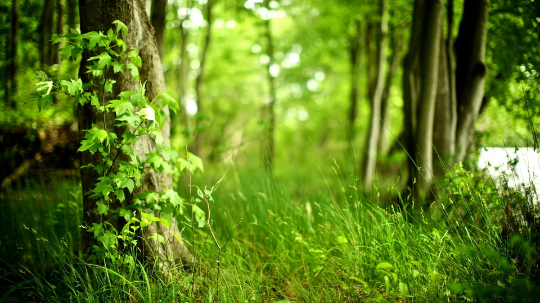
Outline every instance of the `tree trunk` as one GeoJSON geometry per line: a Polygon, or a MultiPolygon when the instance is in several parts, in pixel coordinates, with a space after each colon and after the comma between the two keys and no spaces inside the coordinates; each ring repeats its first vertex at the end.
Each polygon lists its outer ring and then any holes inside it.
{"type": "MultiPolygon", "coordinates": [[[[156,41],[153,35],[153,29],[149,17],[149,6],[141,0],[80,0],[79,7],[82,33],[93,31],[105,31],[112,27],[113,20],[120,20],[128,26],[129,34],[124,39],[127,49],[134,47],[138,48],[143,64],[140,70],[140,81],[146,84],[146,96],[151,100],[160,92],[166,91],[162,69],[156,41]]],[[[173,235],[180,234],[177,222],[173,217],[173,223],[169,229],[161,223],[154,224],[142,230],[144,255],[151,264],[155,264],[160,268],[182,264],[189,264],[193,263],[193,258],[183,243],[177,240],[173,235]],[[164,237],[166,244],[162,244],[155,239],[147,239],[156,232],[164,237]]],[[[83,135],[82,131],[89,128],[94,124],[121,135],[122,130],[114,127],[114,114],[110,113],[106,115],[98,114],[95,109],[87,105],[78,107],[79,128],[81,139],[83,135]]],[[[141,187],[134,191],[133,195],[149,190],[160,190],[172,188],[172,177],[150,171],[141,180],[141,187]]],[[[134,153],[144,162],[146,154],[154,151],[156,145],[155,140],[150,136],[146,135],[141,137],[133,148],[134,153]]],[[[116,84],[114,96],[122,91],[132,91],[137,90],[138,84],[127,71],[125,74],[119,73],[115,75],[116,84]]],[[[85,195],[84,200],[84,212],[83,221],[86,226],[90,226],[94,222],[99,222],[100,218],[96,212],[96,201],[85,195]]],[[[90,190],[94,185],[98,176],[94,170],[81,169],[83,192],[90,190]]],[[[87,256],[94,241],[92,234],[84,231],[82,235],[83,251],[87,256]]],[[[88,65],[87,59],[92,55],[85,51],[79,73],[84,82],[92,81],[84,68],[88,65]]],[[[98,164],[100,160],[87,151],[82,154],[82,166],[90,163],[98,164]]],[[[167,121],[163,127],[162,134],[165,141],[169,145],[170,131],[170,125],[167,121]]],[[[105,96],[100,95],[101,89],[97,94],[105,100],[112,98],[113,94],[105,96]]],[[[113,225],[122,226],[122,221],[114,221],[109,218],[113,225]]],[[[133,200],[129,192],[126,196],[127,201],[133,200]]],[[[166,106],[164,110],[169,117],[169,110],[166,106]]]]}
{"type": "Polygon", "coordinates": [[[391,94],[392,82],[396,72],[401,63],[402,56],[401,51],[402,45],[401,40],[398,33],[396,33],[396,28],[394,28],[389,31],[392,32],[392,56],[390,60],[390,68],[387,75],[384,86],[384,90],[381,102],[381,119],[380,126],[381,130],[378,144],[380,153],[386,154],[388,149],[391,121],[389,118],[390,108],[389,100],[391,94]]]}
{"type": "Polygon", "coordinates": [[[454,85],[455,77],[453,65],[453,1],[449,0],[447,10],[447,24],[448,32],[446,41],[441,34],[441,46],[439,60],[439,73],[435,114],[435,122],[433,128],[433,144],[435,149],[436,157],[433,162],[433,171],[435,176],[441,176],[449,169],[452,164],[452,158],[455,152],[455,146],[457,119],[457,108],[454,85]]]}
{"type": "Polygon", "coordinates": [[[360,62],[361,56],[361,50],[363,34],[362,33],[362,24],[358,19],[355,23],[357,31],[355,36],[351,39],[350,46],[351,79],[351,84],[350,105],[348,118],[349,140],[352,141],[355,135],[354,127],[357,116],[359,95],[360,62]]]}
{"type": "MultiPolygon", "coordinates": [[[[266,35],[268,43],[267,48],[267,54],[270,59],[267,69],[270,102],[267,105],[266,110],[263,109],[263,121],[265,122],[266,130],[263,142],[262,151],[264,167],[270,172],[272,173],[274,156],[274,133],[275,123],[274,106],[276,102],[276,95],[275,80],[270,71],[271,66],[275,63],[271,23],[271,19],[269,17],[265,22],[266,35]]],[[[269,9],[269,1],[265,1],[267,9],[269,9]]]]}
{"type": "Polygon", "coordinates": [[[416,155],[416,162],[420,169],[422,175],[416,183],[421,191],[427,190],[430,184],[432,177],[433,129],[434,114],[437,89],[440,43],[440,39],[443,11],[443,4],[442,0],[429,0],[426,4],[425,24],[424,28],[426,29],[423,39],[420,65],[422,88],[419,97],[419,106],[418,123],[416,135],[416,140],[418,147],[418,152],[416,155]]]}
{"type": "Polygon", "coordinates": [[[376,164],[378,141],[379,141],[381,112],[381,102],[384,90],[386,65],[386,57],[388,21],[387,6],[386,0],[380,0],[380,9],[381,19],[379,35],[379,39],[377,47],[377,73],[373,97],[371,104],[371,113],[369,130],[366,147],[362,176],[363,187],[365,192],[369,193],[371,188],[376,164]]]}
{"type": "Polygon", "coordinates": [[[77,5],[77,0],[67,0],[67,4],[68,8],[67,7],[68,17],[68,24],[70,29],[75,29],[76,27],[76,23],[77,11],[76,13],[77,5]]]}
{"type": "Polygon", "coordinates": [[[46,66],[51,64],[50,59],[50,52],[51,44],[49,40],[51,39],[53,27],[53,0],[46,0],[44,4],[41,22],[39,31],[41,35],[40,38],[40,57],[42,69],[46,66]]]}
{"type": "Polygon", "coordinates": [[[187,44],[189,36],[189,28],[184,28],[183,23],[184,20],[181,20],[180,30],[181,32],[181,44],[180,48],[181,56],[181,62],[179,76],[179,94],[182,106],[183,119],[185,131],[186,138],[190,139],[192,135],[189,123],[189,117],[186,110],[187,106],[185,98],[187,90],[187,77],[189,66],[188,61],[187,44]]]}
{"type": "Polygon", "coordinates": [[[207,8],[206,17],[208,25],[201,56],[200,62],[199,73],[196,79],[195,88],[195,92],[197,100],[197,109],[198,107],[196,122],[196,135],[194,145],[194,151],[202,157],[204,153],[203,149],[204,133],[203,119],[205,118],[204,108],[205,104],[204,104],[201,92],[201,88],[204,80],[204,71],[211,39],[212,29],[212,9],[214,5],[216,0],[208,0],[206,8],[207,8]]]}
{"type": "Polygon", "coordinates": [[[455,161],[462,161],[466,155],[472,139],[472,134],[474,131],[474,123],[478,115],[482,102],[484,91],[485,82],[487,77],[487,67],[485,63],[485,55],[488,17],[488,13],[490,4],[489,0],[465,0],[462,20],[460,24],[459,33],[456,43],[456,95],[458,102],[458,117],[456,137],[456,154],[455,161]]]}
{"type": "Polygon", "coordinates": [[[16,80],[17,74],[17,58],[18,39],[19,17],[19,0],[12,0],[12,9],[11,28],[9,40],[7,51],[8,49],[8,67],[6,70],[6,104],[12,108],[16,108],[17,106],[15,99],[13,98],[17,92],[17,84],[16,80]]]}
{"type": "Polygon", "coordinates": [[[163,58],[163,41],[165,25],[165,17],[166,10],[167,0],[154,0],[152,6],[152,10],[151,21],[155,31],[155,36],[157,41],[160,58],[163,58]]]}
{"type": "Polygon", "coordinates": [[[404,59],[402,80],[403,84],[404,116],[404,135],[406,151],[408,156],[409,176],[408,185],[412,190],[417,174],[417,170],[415,160],[416,148],[415,137],[417,122],[417,107],[420,84],[420,80],[418,76],[419,66],[419,61],[424,25],[425,0],[415,0],[414,14],[408,53],[404,59]]]}
{"type": "MultiPolygon", "coordinates": [[[[56,34],[60,36],[63,35],[64,19],[64,5],[62,0],[58,0],[60,1],[57,1],[57,15],[56,34]]],[[[60,54],[59,49],[63,46],[59,43],[52,47],[52,48],[54,52],[53,57],[53,62],[56,64],[60,64],[61,60],[60,59],[60,54]]]]}

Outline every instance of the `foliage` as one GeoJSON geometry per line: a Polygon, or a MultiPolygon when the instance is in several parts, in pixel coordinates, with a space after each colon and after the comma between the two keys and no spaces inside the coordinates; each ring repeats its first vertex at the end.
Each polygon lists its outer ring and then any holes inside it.
{"type": "MultiPolygon", "coordinates": [[[[198,169],[203,170],[202,161],[189,152],[184,160],[177,148],[169,147],[164,141],[160,130],[168,119],[162,107],[168,106],[175,112],[178,108],[178,103],[166,93],[160,93],[151,101],[146,97],[145,83],[139,82],[139,89],[135,91],[123,91],[118,94],[118,99],[105,102],[105,94],[112,93],[115,82],[113,74],[129,72],[134,79],[139,80],[139,72],[142,62],[137,49],[133,48],[128,51],[124,42],[120,37],[128,35],[127,25],[117,20],[115,30],[109,29],[105,34],[101,32],[90,32],[81,34],[75,30],[66,35],[52,37],[57,44],[66,38],[67,42],[60,50],[62,60],[75,59],[86,50],[94,54],[88,60],[91,64],[86,72],[92,74],[92,80],[84,84],[81,79],[61,80],[47,76],[43,71],[35,74],[41,81],[36,84],[37,88],[27,102],[37,101],[39,111],[52,104],[53,94],[64,94],[70,96],[77,106],[93,106],[103,117],[100,126],[93,124],[91,129],[82,130],[85,134],[78,151],[101,155],[102,162],[96,165],[90,163],[80,169],[94,169],[99,175],[94,188],[86,194],[97,201],[97,214],[107,218],[108,214],[113,214],[113,218],[123,217],[127,223],[121,230],[116,230],[110,221],[92,222],[87,231],[93,233],[100,246],[94,246],[92,258],[100,260],[106,257],[116,260],[120,257],[117,251],[119,247],[118,239],[122,240],[125,247],[137,247],[135,232],[155,222],[160,222],[169,228],[172,216],[183,213],[183,202],[179,195],[171,189],[162,192],[146,191],[137,195],[132,204],[126,204],[126,196],[133,194],[135,189],[141,187],[141,179],[148,170],[169,175],[182,173],[184,171],[194,172],[198,169]],[[145,159],[141,159],[134,151],[134,147],[143,135],[154,135],[157,146],[155,152],[145,154],[145,159]],[[106,129],[105,113],[114,112],[117,121],[116,130],[123,131],[121,137],[106,129]],[[162,218],[154,217],[153,211],[161,210],[162,218]],[[115,201],[120,202],[120,207],[112,208],[115,201]],[[122,152],[126,157],[127,161],[118,158],[122,152]]],[[[164,242],[162,235],[153,235],[160,242],[164,242]]]]}

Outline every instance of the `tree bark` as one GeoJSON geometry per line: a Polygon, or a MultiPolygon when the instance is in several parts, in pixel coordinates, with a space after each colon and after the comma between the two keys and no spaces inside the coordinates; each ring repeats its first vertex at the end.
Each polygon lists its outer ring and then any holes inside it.
{"type": "Polygon", "coordinates": [[[362,178],[364,190],[367,194],[370,192],[376,166],[377,150],[380,132],[381,108],[381,102],[384,91],[386,64],[387,33],[388,29],[388,17],[386,0],[380,0],[380,12],[381,18],[379,34],[379,42],[377,46],[377,73],[372,101],[371,102],[371,113],[369,130],[364,159],[362,178]]]}
{"type": "Polygon", "coordinates": [[[12,0],[11,28],[9,40],[8,55],[8,67],[6,70],[6,103],[12,108],[16,108],[17,106],[14,96],[17,92],[17,84],[16,80],[17,74],[17,63],[18,55],[17,57],[18,41],[19,15],[19,0],[12,0]]]}
{"type": "Polygon", "coordinates": [[[189,28],[184,28],[183,23],[184,20],[180,20],[182,21],[180,26],[181,36],[181,44],[180,48],[181,56],[181,62],[179,76],[179,93],[183,111],[183,119],[186,137],[190,139],[192,135],[190,127],[189,118],[186,108],[186,102],[185,98],[187,90],[187,76],[189,67],[188,60],[187,44],[189,37],[189,28]]]}
{"type": "Polygon", "coordinates": [[[466,0],[464,4],[463,16],[460,25],[458,38],[456,42],[456,95],[458,102],[458,117],[456,137],[456,154],[455,161],[462,161],[466,155],[471,142],[471,135],[474,130],[474,123],[478,115],[482,102],[485,83],[487,76],[487,67],[485,63],[485,54],[487,33],[488,13],[490,4],[490,0],[466,0]]]}
{"type": "Polygon", "coordinates": [[[420,66],[422,87],[419,99],[419,103],[418,126],[416,134],[416,141],[418,145],[418,151],[416,155],[416,162],[420,169],[422,175],[416,183],[420,194],[428,189],[433,175],[432,170],[433,146],[433,124],[438,80],[439,64],[440,38],[444,3],[440,0],[429,0],[426,4],[425,24],[424,28],[426,29],[423,39],[420,66]]]}
{"type": "MultiPolygon", "coordinates": [[[[160,92],[166,92],[162,69],[156,41],[153,35],[153,29],[149,17],[149,6],[141,0],[80,0],[79,7],[82,32],[97,31],[105,31],[112,27],[113,20],[120,20],[128,26],[129,32],[128,36],[123,38],[127,48],[137,47],[143,64],[140,70],[140,81],[146,84],[146,96],[151,100],[160,92]]],[[[173,224],[168,229],[161,223],[153,224],[142,230],[144,255],[149,262],[161,268],[184,264],[192,264],[194,260],[184,244],[176,239],[173,234],[180,234],[177,222],[173,217],[173,224]],[[166,245],[154,240],[147,237],[156,233],[160,234],[164,237],[166,245]]],[[[88,105],[78,106],[79,128],[81,139],[83,130],[90,128],[92,124],[104,126],[110,131],[114,131],[121,135],[121,130],[114,127],[114,114],[110,113],[104,116],[88,105]]],[[[141,180],[141,187],[134,191],[133,195],[149,190],[161,191],[168,188],[172,188],[172,177],[149,170],[141,180]]],[[[119,73],[114,76],[116,81],[114,95],[124,91],[133,91],[138,89],[138,83],[132,78],[130,72],[125,74],[119,73]]],[[[133,148],[134,152],[143,162],[146,158],[146,154],[154,151],[156,146],[155,140],[150,136],[146,135],[141,137],[133,148]]],[[[94,222],[100,222],[96,210],[96,204],[94,200],[85,195],[83,203],[84,212],[83,221],[86,226],[90,226],[94,222]]],[[[97,173],[89,169],[81,169],[83,192],[90,190],[96,181],[97,173]]],[[[88,255],[91,246],[95,241],[89,232],[82,232],[83,252],[88,255]]],[[[87,60],[91,54],[85,51],[79,74],[84,82],[92,81],[86,71],[87,60]]],[[[82,153],[82,165],[99,163],[100,159],[86,151],[82,153]]],[[[163,127],[162,134],[165,141],[169,145],[170,131],[170,125],[167,121],[163,127]]],[[[110,99],[113,95],[104,96],[98,92],[98,96],[110,99]]],[[[125,196],[127,201],[131,201],[132,197],[129,193],[125,196]]],[[[112,221],[113,225],[121,226],[122,222],[112,221]]],[[[166,106],[164,110],[169,117],[169,110],[166,106]]]]}
{"type": "Polygon", "coordinates": [[[158,47],[160,58],[163,58],[163,44],[165,24],[165,16],[166,10],[167,0],[154,0],[152,4],[152,10],[151,21],[155,31],[155,35],[158,47]]]}
{"type": "Polygon", "coordinates": [[[213,20],[212,15],[212,9],[214,5],[216,0],[208,0],[206,8],[206,15],[208,25],[201,56],[200,61],[199,72],[195,82],[195,92],[197,100],[197,107],[196,130],[196,135],[194,145],[194,151],[200,155],[200,156],[204,156],[203,145],[204,130],[203,121],[205,114],[204,110],[205,106],[202,96],[201,91],[202,85],[204,80],[204,76],[205,66],[207,59],[209,46],[210,46],[212,30],[212,24],[213,20]]]}

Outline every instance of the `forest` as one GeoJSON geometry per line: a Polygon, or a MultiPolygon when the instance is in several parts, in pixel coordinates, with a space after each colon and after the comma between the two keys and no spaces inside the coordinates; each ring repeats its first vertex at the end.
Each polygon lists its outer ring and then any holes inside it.
{"type": "Polygon", "coordinates": [[[537,130],[540,124],[540,0],[0,0],[0,302],[536,302],[540,296],[540,179],[540,148],[537,130]]]}

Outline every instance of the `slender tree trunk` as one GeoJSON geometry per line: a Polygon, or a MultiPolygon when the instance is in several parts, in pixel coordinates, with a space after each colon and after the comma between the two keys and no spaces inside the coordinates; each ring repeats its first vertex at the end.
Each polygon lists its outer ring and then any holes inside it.
{"type": "Polygon", "coordinates": [[[402,44],[398,33],[396,33],[396,28],[394,28],[389,31],[392,32],[392,56],[390,60],[390,67],[385,81],[384,90],[381,102],[381,120],[380,125],[381,130],[378,144],[379,150],[382,154],[386,154],[388,149],[391,121],[389,118],[390,108],[389,100],[390,100],[392,84],[393,79],[401,63],[402,56],[401,51],[402,44]]]}
{"type": "Polygon", "coordinates": [[[367,89],[366,91],[368,100],[372,101],[375,89],[375,84],[377,76],[377,68],[376,64],[377,60],[377,40],[376,21],[375,23],[369,15],[367,18],[367,24],[365,48],[367,61],[366,63],[367,75],[367,89]]]}
{"type": "Polygon", "coordinates": [[[351,84],[350,105],[348,119],[349,136],[349,140],[353,140],[355,135],[354,128],[355,122],[357,117],[359,98],[359,86],[361,53],[362,39],[363,39],[362,26],[361,22],[358,20],[355,21],[356,29],[356,35],[351,39],[350,46],[351,79],[351,84]]]}
{"type": "Polygon", "coordinates": [[[382,97],[384,92],[386,65],[387,58],[386,57],[388,22],[387,4],[385,0],[380,0],[380,9],[381,19],[378,44],[377,47],[377,73],[373,98],[371,102],[371,113],[369,131],[366,146],[362,177],[364,190],[367,194],[370,192],[376,166],[377,150],[380,132],[381,106],[382,97]]]}
{"type": "Polygon", "coordinates": [[[179,71],[179,94],[182,106],[183,111],[183,119],[186,137],[189,139],[192,135],[189,122],[189,117],[186,110],[187,106],[185,98],[187,90],[187,76],[189,67],[188,60],[189,62],[188,56],[187,47],[189,35],[189,28],[184,28],[183,23],[184,20],[182,20],[180,28],[181,34],[181,44],[180,48],[181,56],[181,63],[179,71]]]}
{"type": "Polygon", "coordinates": [[[151,21],[155,31],[155,36],[157,41],[160,57],[163,58],[163,41],[165,25],[165,20],[167,0],[154,0],[152,4],[152,10],[151,21]]]}
{"type": "Polygon", "coordinates": [[[409,51],[404,59],[402,80],[403,84],[404,114],[404,135],[406,151],[408,155],[409,176],[408,185],[412,190],[413,184],[417,176],[417,170],[415,161],[416,147],[415,138],[417,123],[417,107],[420,84],[420,80],[418,76],[420,51],[421,50],[424,25],[425,0],[416,0],[415,4],[411,36],[409,43],[409,51]]]}
{"type": "Polygon", "coordinates": [[[19,17],[19,0],[12,0],[11,28],[9,40],[8,55],[8,62],[6,86],[6,103],[12,108],[16,108],[17,106],[15,99],[13,98],[17,92],[17,63],[18,55],[17,57],[18,39],[19,17]]]}
{"type": "Polygon", "coordinates": [[[433,175],[432,171],[433,147],[433,126],[438,80],[440,41],[443,11],[444,3],[440,0],[430,0],[426,2],[425,27],[425,34],[423,37],[423,41],[420,66],[421,66],[422,89],[419,98],[419,105],[418,126],[416,136],[416,141],[418,145],[418,151],[416,159],[418,165],[421,169],[422,176],[417,182],[417,190],[426,191],[429,187],[433,175]]]}
{"type": "Polygon", "coordinates": [[[490,0],[465,0],[462,20],[460,24],[459,33],[456,43],[456,95],[458,102],[458,117],[456,137],[456,154],[455,161],[462,161],[467,153],[472,140],[472,135],[474,131],[474,123],[477,117],[482,103],[485,83],[487,76],[487,67],[485,63],[485,56],[488,16],[490,0]]]}
{"type": "Polygon", "coordinates": [[[201,90],[204,79],[205,66],[207,59],[209,46],[211,41],[212,27],[211,25],[213,21],[212,14],[212,9],[214,5],[216,0],[208,0],[206,8],[206,17],[208,25],[203,47],[200,62],[199,73],[196,79],[195,87],[195,91],[197,99],[197,108],[198,108],[196,120],[196,133],[194,151],[203,157],[204,139],[204,131],[203,120],[205,117],[205,105],[202,96],[201,90]]]}
{"type": "MultiPolygon", "coordinates": [[[[138,48],[143,64],[140,70],[140,81],[146,84],[146,94],[149,99],[153,99],[158,93],[166,91],[162,69],[156,41],[153,35],[153,29],[149,17],[149,6],[141,0],[80,0],[79,7],[82,32],[97,31],[105,31],[112,26],[113,20],[120,20],[128,26],[129,32],[128,36],[123,38],[128,50],[132,47],[138,48]]],[[[169,229],[161,223],[154,224],[142,230],[144,241],[144,254],[148,261],[155,264],[160,268],[182,264],[189,264],[193,263],[193,258],[183,243],[175,238],[173,234],[180,234],[177,222],[173,217],[173,223],[169,229]],[[161,234],[165,240],[164,244],[147,237],[156,233],[161,234]]],[[[81,138],[83,130],[90,128],[92,124],[106,126],[107,130],[116,132],[120,134],[122,130],[114,127],[114,114],[110,113],[104,116],[88,105],[78,107],[79,127],[81,138]]],[[[141,186],[133,195],[149,190],[160,190],[172,188],[172,177],[151,171],[141,179],[141,186]]],[[[138,84],[129,73],[119,73],[114,76],[117,82],[114,94],[103,96],[100,89],[97,94],[106,101],[122,91],[132,91],[137,90],[138,84]]],[[[143,162],[147,154],[154,151],[156,145],[155,140],[150,136],[146,135],[141,137],[133,149],[135,153],[143,162]]],[[[99,222],[100,218],[97,214],[95,200],[85,195],[83,201],[84,214],[83,221],[86,226],[90,226],[94,222],[99,222]]],[[[83,192],[86,192],[93,187],[98,176],[95,171],[88,169],[81,170],[83,192]]],[[[87,232],[82,232],[83,251],[88,254],[94,242],[92,235],[87,232]]],[[[79,74],[85,83],[91,80],[86,72],[87,60],[91,54],[87,52],[83,54],[82,64],[79,74]]],[[[83,152],[81,164],[99,163],[100,159],[87,152],[83,152]]],[[[170,131],[170,125],[167,121],[163,127],[162,134],[165,141],[169,145],[170,131]]],[[[131,201],[132,197],[129,193],[125,196],[127,201],[131,201]]],[[[112,220],[113,225],[121,226],[123,222],[116,222],[112,220]]],[[[166,106],[164,110],[169,117],[169,110],[166,106]]]]}
{"type": "Polygon", "coordinates": [[[40,57],[42,68],[47,65],[50,65],[50,60],[49,51],[51,47],[50,40],[52,35],[53,13],[53,0],[45,0],[39,32],[40,31],[41,36],[40,37],[40,57]]]}
{"type": "MultiPolygon", "coordinates": [[[[276,102],[276,94],[275,79],[270,72],[271,66],[275,63],[274,54],[274,50],[272,34],[272,27],[271,20],[269,17],[265,22],[266,35],[268,43],[267,48],[267,54],[270,59],[267,69],[270,102],[267,105],[266,111],[263,109],[265,118],[264,118],[266,129],[266,133],[264,137],[262,151],[264,165],[267,171],[271,172],[273,168],[274,152],[274,133],[275,123],[274,106],[276,102]]],[[[269,1],[265,1],[267,9],[269,9],[269,1]]]]}
{"type": "MultiPolygon", "coordinates": [[[[56,34],[61,36],[62,34],[63,36],[64,18],[64,5],[62,0],[58,0],[57,3],[57,17],[56,34]]],[[[56,64],[60,64],[60,56],[59,49],[63,46],[59,43],[52,48],[54,51],[53,58],[53,62],[56,64]]]]}

